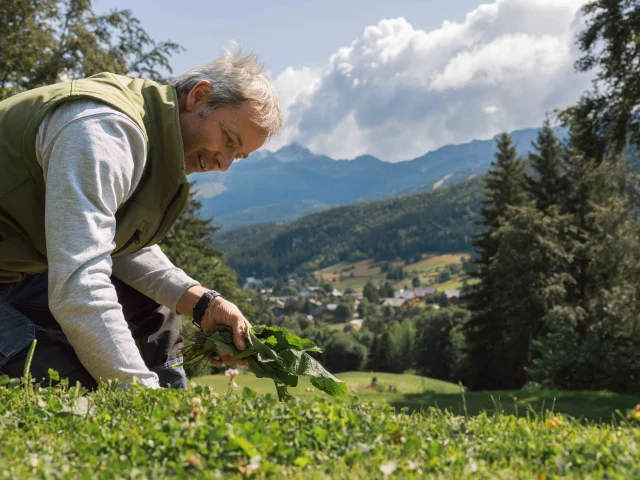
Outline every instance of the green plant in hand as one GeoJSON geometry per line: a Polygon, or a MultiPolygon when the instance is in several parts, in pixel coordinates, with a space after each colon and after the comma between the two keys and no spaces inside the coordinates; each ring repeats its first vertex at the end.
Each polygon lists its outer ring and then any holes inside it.
{"type": "Polygon", "coordinates": [[[247,346],[244,350],[240,350],[234,345],[232,328],[220,324],[214,332],[199,331],[189,336],[187,346],[182,350],[187,368],[194,368],[206,362],[219,359],[221,355],[230,355],[237,359],[246,359],[249,368],[258,378],[269,378],[273,380],[280,400],[292,398],[287,388],[297,386],[299,376],[304,375],[308,376],[312,385],[331,396],[340,397],[347,395],[346,385],[330,373],[307,352],[322,352],[314,342],[297,336],[281,328],[262,326],[254,326],[245,330],[247,346]]]}

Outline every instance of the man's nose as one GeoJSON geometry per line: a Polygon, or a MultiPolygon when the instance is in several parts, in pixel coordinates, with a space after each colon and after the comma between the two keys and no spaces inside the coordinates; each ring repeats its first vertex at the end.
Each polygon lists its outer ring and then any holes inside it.
{"type": "Polygon", "coordinates": [[[234,160],[235,156],[235,152],[234,151],[226,150],[221,157],[221,170],[224,172],[230,167],[234,160]]]}

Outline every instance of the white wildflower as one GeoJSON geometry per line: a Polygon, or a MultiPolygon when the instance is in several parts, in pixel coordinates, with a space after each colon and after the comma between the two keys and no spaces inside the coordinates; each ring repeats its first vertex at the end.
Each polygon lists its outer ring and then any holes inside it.
{"type": "Polygon", "coordinates": [[[387,463],[380,466],[379,469],[383,474],[386,477],[392,474],[397,469],[397,465],[395,462],[391,461],[387,463]]]}

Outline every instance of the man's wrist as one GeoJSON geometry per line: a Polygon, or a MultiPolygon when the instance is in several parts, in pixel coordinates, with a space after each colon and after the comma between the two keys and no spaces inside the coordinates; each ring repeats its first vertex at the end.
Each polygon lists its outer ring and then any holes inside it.
{"type": "Polygon", "coordinates": [[[195,285],[186,290],[183,294],[178,301],[176,308],[177,312],[188,316],[193,317],[193,311],[195,306],[202,296],[202,295],[211,290],[201,285],[195,285]]]}
{"type": "Polygon", "coordinates": [[[221,294],[215,290],[211,290],[204,293],[194,307],[192,316],[193,320],[193,324],[198,327],[202,328],[201,322],[203,321],[205,313],[209,307],[215,300],[217,298],[221,296],[221,294]]]}

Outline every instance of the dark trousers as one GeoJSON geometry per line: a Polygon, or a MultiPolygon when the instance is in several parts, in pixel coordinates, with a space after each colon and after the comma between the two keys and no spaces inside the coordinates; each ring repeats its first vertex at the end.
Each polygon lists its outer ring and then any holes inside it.
{"type": "MultiPolygon", "coordinates": [[[[75,352],[48,308],[48,281],[47,272],[39,274],[27,276],[24,280],[11,284],[0,284],[0,372],[14,378],[22,376],[30,344],[34,338],[38,340],[31,366],[31,375],[38,381],[49,384],[49,369],[56,370],[61,378],[68,378],[71,386],[77,382],[92,391],[98,384],[82,365],[75,352]]],[[[115,277],[111,277],[126,321],[142,357],[148,368],[158,374],[161,386],[186,389],[186,377],[180,353],[183,343],[181,335],[181,318],[115,277]]]]}

